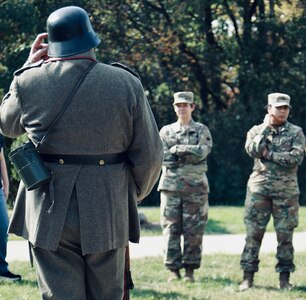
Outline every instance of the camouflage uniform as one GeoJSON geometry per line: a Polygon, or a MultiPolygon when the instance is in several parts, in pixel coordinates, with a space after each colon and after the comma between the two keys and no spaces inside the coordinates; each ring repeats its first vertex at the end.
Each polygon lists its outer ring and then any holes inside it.
{"type": "Polygon", "coordinates": [[[202,248],[202,238],[207,220],[209,184],[206,176],[207,166],[207,157],[211,150],[212,144],[212,138],[209,130],[205,125],[191,120],[190,124],[186,129],[178,122],[165,126],[161,129],[160,134],[164,147],[164,158],[162,174],[159,184],[158,189],[161,193],[161,224],[165,241],[164,256],[164,263],[168,269],[179,269],[183,267],[191,267],[195,269],[200,267],[202,248]],[[183,254],[181,250],[181,234],[184,238],[183,254]]]}
{"type": "Polygon", "coordinates": [[[245,203],[245,213],[244,220],[246,228],[246,242],[244,250],[242,254],[240,264],[243,270],[249,272],[257,272],[259,261],[258,256],[263,236],[271,215],[274,217],[274,225],[276,232],[278,244],[276,257],[278,261],[276,268],[276,272],[292,272],[296,269],[293,260],[293,255],[294,251],[292,243],[293,231],[298,224],[299,194],[299,190],[297,178],[297,171],[298,167],[303,161],[305,145],[305,138],[301,128],[286,121],[283,125],[277,128],[272,128],[264,123],[253,127],[248,133],[245,148],[247,152],[254,160],[253,172],[250,176],[247,187],[247,193],[245,203]],[[273,153],[270,159],[263,159],[262,152],[265,146],[273,153]]]}

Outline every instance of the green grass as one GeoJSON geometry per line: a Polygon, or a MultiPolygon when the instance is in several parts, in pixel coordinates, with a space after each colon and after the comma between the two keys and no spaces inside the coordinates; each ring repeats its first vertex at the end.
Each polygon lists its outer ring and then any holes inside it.
{"type": "Polygon", "coordinates": [[[247,300],[273,300],[306,299],[306,285],[304,273],[304,268],[306,261],[306,254],[302,254],[296,254],[296,263],[298,267],[291,280],[295,287],[291,292],[287,291],[280,291],[278,288],[278,275],[274,270],[275,259],[273,255],[265,255],[260,257],[261,259],[260,271],[255,276],[255,285],[254,289],[244,292],[238,292],[238,286],[242,278],[242,273],[239,267],[239,256],[223,255],[213,255],[203,256],[202,267],[195,272],[196,282],[193,284],[179,281],[167,283],[168,272],[163,268],[161,258],[151,258],[136,260],[132,261],[132,272],[135,288],[131,293],[131,299],[152,300],[174,299],[201,300],[209,299],[210,300],[247,300]]]}
{"type": "MultiPolygon", "coordinates": [[[[205,229],[205,234],[241,234],[245,233],[245,229],[243,219],[244,207],[220,206],[210,206],[209,211],[208,222],[205,229]]],[[[142,227],[141,234],[143,236],[157,236],[162,234],[160,223],[160,212],[159,207],[151,207],[139,206],[139,212],[145,214],[149,224],[142,227]]],[[[306,207],[301,207],[300,210],[299,225],[294,232],[301,232],[306,230],[306,207]]],[[[267,232],[274,232],[272,217],[267,228],[267,232]]],[[[20,240],[22,239],[13,235],[9,235],[9,240],[20,240]]]]}
{"type": "Polygon", "coordinates": [[[11,262],[9,266],[11,271],[17,274],[22,274],[22,281],[17,283],[10,283],[0,282],[0,299],[11,300],[34,300],[41,299],[37,284],[35,271],[33,267],[32,269],[29,262],[21,262],[11,262]]]}
{"type": "MultiPolygon", "coordinates": [[[[205,230],[205,234],[241,234],[245,233],[245,229],[243,221],[244,207],[222,206],[212,206],[209,208],[208,221],[205,230]]],[[[159,207],[151,207],[139,206],[139,212],[144,213],[147,218],[149,222],[149,225],[142,227],[142,236],[148,236],[161,235],[161,229],[159,223],[160,218],[160,214],[159,207]]],[[[299,218],[299,225],[294,232],[300,232],[306,230],[306,207],[300,207],[299,218]]],[[[267,228],[267,232],[274,232],[272,217],[267,228]]]]}
{"type": "MultiPolygon", "coordinates": [[[[168,272],[163,266],[161,257],[154,258],[132,259],[131,264],[132,275],[135,287],[131,292],[131,299],[136,300],[295,300],[306,299],[306,287],[304,267],[306,263],[306,253],[296,253],[295,258],[297,269],[291,276],[291,283],[295,286],[292,291],[282,291],[278,290],[278,274],[274,271],[275,259],[273,254],[268,255],[264,254],[260,256],[261,262],[259,271],[255,277],[255,287],[249,291],[243,292],[238,292],[238,286],[242,278],[242,273],[239,267],[239,255],[209,255],[203,256],[201,268],[195,271],[196,282],[193,284],[179,281],[167,283],[168,272]]],[[[19,283],[0,283],[0,299],[11,300],[35,300],[40,299],[39,293],[35,277],[34,269],[30,268],[29,263],[23,262],[14,262],[10,264],[11,270],[22,275],[24,279],[19,283]]]]}
{"type": "MultiPolygon", "coordinates": [[[[243,214],[243,207],[215,206],[209,208],[209,219],[205,231],[206,234],[214,234],[237,233],[244,233],[243,214]]],[[[162,233],[160,225],[160,212],[159,207],[147,207],[139,206],[139,212],[144,213],[149,223],[148,225],[142,227],[142,236],[154,236],[161,235],[162,233]]],[[[10,234],[9,240],[20,240],[20,238],[10,234]]],[[[306,208],[305,210],[305,216],[306,214],[306,208]]]]}
{"type": "MultiPolygon", "coordinates": [[[[195,272],[196,280],[194,284],[180,282],[167,283],[168,274],[163,265],[161,257],[153,258],[133,259],[131,265],[135,289],[131,291],[131,299],[136,300],[239,300],[277,300],[306,299],[306,284],[304,270],[306,263],[306,253],[297,252],[295,256],[296,271],[292,276],[291,282],[296,286],[291,292],[278,290],[278,278],[274,269],[276,260],[273,254],[261,254],[260,272],[255,275],[255,288],[249,291],[241,293],[237,291],[239,283],[243,277],[239,265],[239,255],[224,255],[220,254],[203,256],[202,265],[200,269],[195,272]]],[[[0,299],[11,300],[36,300],[40,298],[34,271],[27,262],[12,262],[9,267],[13,272],[22,274],[23,278],[22,283],[0,283],[0,299]]],[[[209,219],[206,229],[206,234],[227,234],[244,233],[243,214],[243,207],[212,206],[209,211],[209,219]]],[[[161,231],[159,223],[159,207],[140,207],[139,210],[146,215],[150,225],[146,228],[142,228],[142,236],[153,235],[160,235],[161,231]]],[[[300,212],[300,224],[296,231],[306,231],[306,207],[301,207],[300,212]]],[[[267,231],[273,231],[273,225],[270,221],[267,231]]],[[[16,239],[11,235],[9,239],[16,239]]]]}

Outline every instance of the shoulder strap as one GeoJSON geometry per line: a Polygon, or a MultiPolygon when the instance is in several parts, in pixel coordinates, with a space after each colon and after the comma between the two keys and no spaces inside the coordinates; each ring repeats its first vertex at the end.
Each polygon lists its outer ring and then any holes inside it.
{"type": "Polygon", "coordinates": [[[125,65],[118,62],[114,62],[110,64],[112,66],[121,68],[127,71],[139,79],[140,79],[140,77],[138,73],[125,65]]]}
{"type": "Polygon", "coordinates": [[[13,75],[16,76],[17,76],[21,74],[25,71],[30,69],[40,67],[43,63],[45,61],[41,60],[35,63],[27,64],[26,64],[21,68],[15,71],[13,75]]]}
{"type": "Polygon", "coordinates": [[[51,131],[59,120],[69,105],[73,97],[77,91],[79,87],[89,72],[97,63],[95,60],[88,68],[87,68],[82,76],[76,84],[70,93],[65,101],[61,110],[49,128],[41,140],[36,146],[37,151],[41,145],[45,140],[47,136],[51,131]]]}

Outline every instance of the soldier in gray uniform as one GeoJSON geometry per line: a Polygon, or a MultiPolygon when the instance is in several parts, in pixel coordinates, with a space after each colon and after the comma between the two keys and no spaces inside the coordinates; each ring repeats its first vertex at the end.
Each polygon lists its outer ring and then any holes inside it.
{"type": "Polygon", "coordinates": [[[245,213],[244,220],[246,228],[246,242],[241,258],[240,265],[244,272],[244,278],[239,287],[241,291],[251,288],[253,284],[254,273],[258,271],[259,261],[258,257],[262,240],[271,215],[273,216],[275,229],[278,243],[276,256],[277,260],[276,271],[280,273],[280,289],[292,289],[289,281],[290,273],[296,269],[293,262],[294,252],[292,241],[294,229],[298,225],[299,191],[297,176],[298,167],[303,161],[305,145],[305,138],[301,128],[292,124],[287,121],[290,109],[290,96],[280,93],[273,93],[268,95],[267,113],[262,124],[253,127],[248,131],[245,147],[246,151],[254,160],[254,166],[247,185],[247,193],[245,201],[245,213]]]}
{"type": "Polygon", "coordinates": [[[33,190],[26,190],[24,183],[20,183],[9,231],[28,240],[31,245],[39,286],[43,299],[106,300],[122,300],[124,285],[125,251],[129,241],[139,242],[139,226],[137,203],[148,195],[160,175],[163,157],[163,147],[155,121],[140,80],[133,72],[121,65],[113,66],[97,62],[94,52],[100,41],[93,29],[87,12],[78,7],[70,6],[57,10],[50,15],[47,22],[48,33],[38,35],[31,48],[28,64],[15,74],[10,90],[3,99],[0,112],[0,129],[6,136],[15,137],[25,133],[36,145],[41,141],[63,107],[66,100],[84,74],[88,73],[76,91],[68,107],[39,148],[39,152],[46,166],[53,174],[53,182],[33,190]],[[43,42],[48,37],[48,44],[43,42]]]}
{"type": "Polygon", "coordinates": [[[174,109],[178,118],[177,122],[163,127],[160,132],[164,147],[164,158],[162,172],[158,188],[161,193],[161,225],[163,230],[164,242],[164,263],[166,268],[170,270],[169,281],[181,278],[180,269],[185,267],[185,281],[194,282],[194,269],[200,268],[202,248],[202,238],[207,220],[209,184],[206,176],[207,168],[207,159],[212,147],[212,138],[209,129],[203,124],[196,122],[192,119],[192,113],[195,109],[194,98],[194,93],[183,91],[174,94],[174,109]],[[184,239],[183,251],[181,248],[181,235],[184,239]]]}

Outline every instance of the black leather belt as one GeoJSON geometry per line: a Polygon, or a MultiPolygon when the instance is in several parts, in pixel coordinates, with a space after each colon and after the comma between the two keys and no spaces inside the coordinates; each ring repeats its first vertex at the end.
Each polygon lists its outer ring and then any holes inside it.
{"type": "Polygon", "coordinates": [[[110,154],[98,155],[68,155],[48,154],[40,153],[40,155],[43,161],[51,163],[57,163],[62,165],[67,164],[75,164],[79,165],[84,164],[94,165],[98,165],[102,166],[106,164],[115,164],[123,162],[125,159],[125,153],[110,154]]]}

